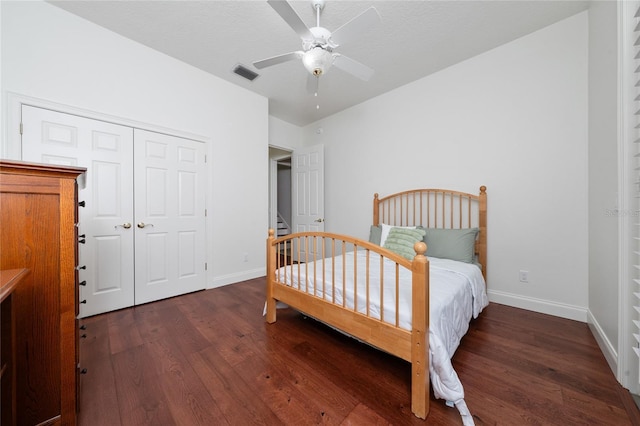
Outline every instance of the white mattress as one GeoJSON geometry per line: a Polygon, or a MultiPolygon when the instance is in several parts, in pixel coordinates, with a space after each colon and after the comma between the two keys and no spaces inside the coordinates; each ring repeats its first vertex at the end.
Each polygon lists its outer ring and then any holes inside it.
{"type": "MultiPolygon", "coordinates": [[[[475,265],[446,259],[430,258],[430,327],[446,346],[449,357],[453,355],[462,337],[468,329],[470,318],[475,318],[488,303],[484,281],[480,269],[475,265]]],[[[329,301],[333,300],[333,290],[331,286],[331,270],[335,270],[336,282],[341,283],[343,274],[343,256],[336,256],[334,268],[330,259],[321,260],[310,263],[282,267],[276,274],[281,282],[315,295],[329,301]],[[322,268],[325,272],[323,288],[322,268]]],[[[360,251],[355,255],[358,285],[354,293],[354,253],[345,253],[344,260],[347,266],[346,287],[346,307],[354,308],[354,294],[357,293],[357,310],[365,314],[367,309],[366,288],[366,255],[364,251],[360,251]]],[[[395,323],[395,263],[385,258],[383,271],[384,279],[384,292],[383,297],[385,322],[395,323]]],[[[369,264],[369,316],[380,319],[380,257],[371,252],[369,264]]],[[[411,330],[411,271],[400,267],[400,285],[399,326],[407,330],[411,330]]],[[[342,284],[336,284],[335,304],[343,305],[343,291],[342,284]]]]}
{"type": "MultiPolygon", "coordinates": [[[[471,319],[476,317],[488,303],[485,283],[478,265],[430,257],[429,261],[430,271],[430,318],[429,337],[431,361],[430,366],[431,379],[436,397],[456,403],[463,417],[464,424],[474,424],[463,400],[464,394],[461,384],[451,364],[450,360],[467,330],[471,319]]],[[[366,272],[367,259],[365,251],[336,256],[334,267],[330,258],[310,263],[283,267],[276,271],[278,281],[341,305],[346,296],[346,306],[353,309],[356,302],[358,312],[367,313],[366,272]],[[344,260],[347,272],[344,296],[342,284],[336,284],[335,301],[331,285],[333,269],[337,283],[342,281],[344,260]],[[357,290],[354,291],[354,260],[357,272],[357,290]]],[[[394,324],[396,319],[395,310],[395,263],[385,258],[382,274],[380,270],[380,256],[370,251],[369,268],[369,316],[380,319],[380,275],[384,276],[383,289],[384,321],[394,324]]],[[[400,267],[399,326],[404,329],[411,330],[411,271],[400,267]]]]}

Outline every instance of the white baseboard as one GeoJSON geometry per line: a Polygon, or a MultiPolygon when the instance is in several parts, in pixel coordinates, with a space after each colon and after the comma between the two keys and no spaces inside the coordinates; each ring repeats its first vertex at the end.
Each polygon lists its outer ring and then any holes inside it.
{"type": "Polygon", "coordinates": [[[210,289],[219,287],[247,280],[265,276],[266,274],[266,267],[262,267],[251,270],[215,277],[207,288],[210,289]]]}
{"type": "Polygon", "coordinates": [[[489,300],[493,302],[546,314],[552,315],[582,322],[587,322],[587,308],[573,305],[558,303],[558,302],[524,296],[493,290],[488,291],[489,300]]]}
{"type": "Polygon", "coordinates": [[[587,322],[593,335],[615,376],[618,370],[618,356],[617,351],[606,336],[606,335],[598,322],[589,310],[588,313],[588,318],[587,322]]]}

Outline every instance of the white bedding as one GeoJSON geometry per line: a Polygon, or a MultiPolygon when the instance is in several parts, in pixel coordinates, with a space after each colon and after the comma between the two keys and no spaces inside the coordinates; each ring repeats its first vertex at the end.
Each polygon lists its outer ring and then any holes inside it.
{"type": "MultiPolygon", "coordinates": [[[[476,317],[488,303],[485,283],[478,265],[430,257],[429,261],[430,269],[430,324],[429,328],[430,360],[430,376],[435,396],[455,403],[459,410],[465,425],[473,425],[473,420],[464,402],[464,394],[461,383],[451,364],[450,360],[467,330],[471,319],[476,317]]],[[[336,282],[341,282],[343,274],[343,255],[335,257],[335,267],[330,259],[304,264],[283,267],[276,271],[278,281],[331,301],[333,297],[331,270],[335,272],[336,282]],[[323,285],[323,268],[325,272],[323,285]]],[[[366,287],[366,252],[360,251],[355,254],[351,252],[344,255],[346,267],[346,306],[353,309],[356,302],[358,312],[367,313],[366,287]],[[354,293],[354,258],[357,272],[357,288],[354,293]]],[[[395,262],[385,259],[382,274],[384,278],[383,288],[384,322],[395,323],[395,262]]],[[[369,266],[369,316],[380,319],[380,256],[370,251],[369,266]]],[[[399,327],[411,331],[411,271],[400,267],[399,327]]],[[[334,303],[342,305],[343,301],[343,289],[341,284],[336,286],[334,303]]]]}

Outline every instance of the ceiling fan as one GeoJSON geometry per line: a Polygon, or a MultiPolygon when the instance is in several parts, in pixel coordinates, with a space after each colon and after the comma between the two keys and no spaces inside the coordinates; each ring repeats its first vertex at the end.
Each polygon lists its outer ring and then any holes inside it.
{"type": "Polygon", "coordinates": [[[303,50],[287,53],[257,61],[252,63],[256,68],[261,69],[292,60],[301,59],[305,67],[312,76],[319,77],[325,73],[333,65],[365,81],[369,80],[375,71],[362,63],[334,51],[335,49],[354,38],[369,27],[380,22],[380,17],[376,9],[372,6],[351,20],[332,32],[320,26],[320,13],[325,5],[325,0],[311,0],[312,6],[316,12],[316,26],[309,28],[286,0],[268,0],[267,2],[289,25],[301,38],[303,50]]]}

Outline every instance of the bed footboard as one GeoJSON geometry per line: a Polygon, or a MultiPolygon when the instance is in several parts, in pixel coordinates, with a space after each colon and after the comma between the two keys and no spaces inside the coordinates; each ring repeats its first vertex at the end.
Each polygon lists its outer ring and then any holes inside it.
{"type": "Polygon", "coordinates": [[[412,261],[376,245],[353,237],[329,233],[309,232],[293,234],[276,239],[274,230],[270,228],[267,243],[267,256],[266,321],[273,324],[276,320],[276,302],[280,301],[312,317],[349,334],[371,345],[410,362],[412,367],[412,411],[417,417],[426,418],[429,408],[429,348],[428,344],[429,318],[429,268],[425,245],[422,241],[415,244],[416,255],[412,261]]]}

